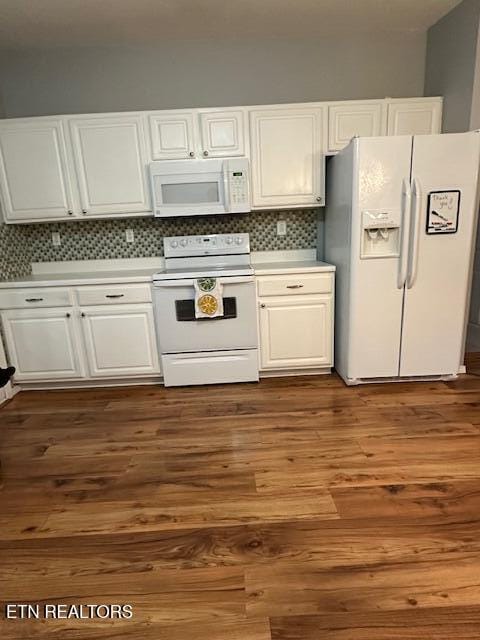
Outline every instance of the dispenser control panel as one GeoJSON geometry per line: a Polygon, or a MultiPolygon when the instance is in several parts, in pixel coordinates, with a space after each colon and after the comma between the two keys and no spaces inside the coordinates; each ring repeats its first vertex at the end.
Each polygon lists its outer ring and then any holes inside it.
{"type": "Polygon", "coordinates": [[[363,213],[363,228],[366,229],[396,228],[400,226],[400,211],[388,210],[365,210],[363,213]]]}
{"type": "Polygon", "coordinates": [[[379,209],[377,210],[362,210],[362,217],[360,257],[363,259],[399,257],[401,210],[379,209]]]}

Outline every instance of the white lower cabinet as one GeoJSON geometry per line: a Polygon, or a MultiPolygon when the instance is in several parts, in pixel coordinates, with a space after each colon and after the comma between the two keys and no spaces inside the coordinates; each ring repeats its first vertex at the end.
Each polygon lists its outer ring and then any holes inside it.
{"type": "Polygon", "coordinates": [[[160,370],[155,335],[152,304],[126,304],[114,306],[102,306],[87,308],[82,308],[81,315],[88,367],[90,376],[95,378],[108,377],[125,377],[154,374],[158,374],[160,370]]]}
{"type": "Polygon", "coordinates": [[[150,287],[148,283],[141,284],[103,285],[68,288],[53,287],[36,290],[35,297],[31,289],[15,289],[2,291],[0,297],[1,316],[9,362],[16,367],[15,382],[66,381],[84,381],[102,379],[122,379],[159,376],[160,371],[150,287]],[[31,304],[40,305],[49,302],[60,306],[28,308],[31,304]],[[70,306],[61,303],[65,300],[71,300],[70,306]],[[137,299],[143,302],[128,302],[137,299]],[[103,304],[94,303],[101,300],[103,304]]]}
{"type": "Polygon", "coordinates": [[[257,278],[259,295],[260,370],[270,370],[318,368],[330,368],[333,364],[333,273],[301,274],[293,279],[292,275],[257,278]],[[316,289],[318,293],[306,293],[316,289]]]}
{"type": "Polygon", "coordinates": [[[84,374],[83,370],[78,326],[75,319],[72,308],[57,308],[18,309],[2,312],[2,319],[9,359],[12,365],[16,367],[15,381],[63,380],[82,378],[84,374]]]}

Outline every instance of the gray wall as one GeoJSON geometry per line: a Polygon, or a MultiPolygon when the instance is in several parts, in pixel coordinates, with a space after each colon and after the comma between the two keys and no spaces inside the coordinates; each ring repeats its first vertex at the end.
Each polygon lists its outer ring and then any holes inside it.
{"type": "Polygon", "coordinates": [[[477,38],[480,13],[480,0],[465,0],[428,30],[427,41],[426,71],[425,80],[425,95],[444,95],[443,130],[446,132],[458,132],[468,130],[470,126],[470,120],[475,71],[477,38]]]}
{"type": "Polygon", "coordinates": [[[5,114],[9,117],[32,115],[200,106],[217,106],[318,100],[417,96],[423,94],[424,67],[426,40],[426,33],[393,33],[334,36],[315,40],[209,41],[166,42],[154,47],[117,47],[7,51],[0,52],[0,74],[5,114]]]}
{"type": "MultiPolygon", "coordinates": [[[[443,132],[458,132],[480,127],[480,49],[478,45],[480,34],[479,28],[480,20],[480,0],[465,0],[429,29],[427,36],[427,51],[425,85],[425,95],[444,95],[443,132]]],[[[476,244],[476,251],[474,260],[470,310],[466,351],[480,351],[480,227],[476,244]]]]}

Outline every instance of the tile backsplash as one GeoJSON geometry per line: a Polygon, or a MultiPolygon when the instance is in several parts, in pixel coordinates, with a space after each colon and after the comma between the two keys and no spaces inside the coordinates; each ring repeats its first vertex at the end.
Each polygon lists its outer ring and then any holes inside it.
{"type": "Polygon", "coordinates": [[[318,208],[301,210],[259,211],[246,214],[159,219],[151,218],[130,218],[110,220],[88,220],[22,225],[0,225],[0,249],[4,247],[0,275],[3,280],[22,275],[29,271],[29,263],[72,260],[131,258],[162,256],[163,252],[163,236],[250,232],[252,251],[304,249],[315,248],[316,244],[318,208]],[[284,236],[277,236],[277,220],[286,220],[288,233],[284,236]],[[135,241],[127,244],[125,234],[127,229],[133,229],[135,241]],[[59,232],[61,243],[58,247],[52,244],[52,232],[59,232]]]}
{"type": "Polygon", "coordinates": [[[15,225],[6,225],[0,222],[0,280],[7,280],[30,273],[30,246],[25,233],[26,229],[24,227],[15,225]]]}

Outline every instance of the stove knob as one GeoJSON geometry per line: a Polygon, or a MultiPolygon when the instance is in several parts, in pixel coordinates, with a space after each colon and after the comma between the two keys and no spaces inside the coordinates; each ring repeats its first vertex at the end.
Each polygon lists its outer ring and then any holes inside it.
{"type": "Polygon", "coordinates": [[[232,236],[231,238],[230,236],[226,238],[226,243],[228,244],[232,244],[233,241],[232,236]]]}
{"type": "Polygon", "coordinates": [[[187,241],[184,237],[180,242],[180,245],[183,247],[187,246],[187,241]]]}
{"type": "Polygon", "coordinates": [[[237,245],[238,245],[242,244],[243,240],[243,238],[241,237],[236,237],[235,241],[237,245]]]}
{"type": "Polygon", "coordinates": [[[173,249],[174,248],[178,247],[178,242],[176,240],[172,240],[170,243],[170,245],[173,249]]]}

